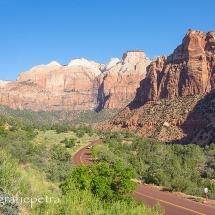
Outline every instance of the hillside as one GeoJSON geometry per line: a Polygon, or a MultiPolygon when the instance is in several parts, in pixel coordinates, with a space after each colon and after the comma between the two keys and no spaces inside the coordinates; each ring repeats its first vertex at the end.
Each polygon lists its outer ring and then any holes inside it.
{"type": "Polygon", "coordinates": [[[170,100],[164,99],[146,104],[138,108],[132,110],[129,106],[127,107],[111,120],[102,128],[106,130],[111,129],[112,131],[123,130],[127,130],[132,131],[143,137],[148,137],[158,139],[158,140],[170,143],[181,143],[185,144],[192,143],[197,143],[202,146],[206,144],[214,142],[215,138],[215,123],[214,116],[215,112],[214,108],[215,100],[215,93],[211,93],[207,95],[197,95],[185,97],[180,97],[170,100]]]}

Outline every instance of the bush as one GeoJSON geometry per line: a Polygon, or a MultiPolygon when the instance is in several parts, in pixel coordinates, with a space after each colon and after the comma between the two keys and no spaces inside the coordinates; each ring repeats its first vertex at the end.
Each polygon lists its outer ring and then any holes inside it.
{"type": "Polygon", "coordinates": [[[62,161],[64,162],[71,161],[71,156],[69,152],[62,146],[60,145],[56,145],[58,146],[53,146],[51,149],[51,159],[53,160],[62,161]]]}
{"type": "Polygon", "coordinates": [[[9,146],[10,152],[15,158],[19,159],[20,162],[24,164],[28,161],[31,156],[40,155],[42,154],[42,149],[39,145],[29,142],[21,142],[23,143],[18,142],[14,142],[9,146]]]}
{"type": "Polygon", "coordinates": [[[202,200],[202,198],[198,197],[196,198],[195,199],[196,202],[201,202],[202,200]]]}
{"type": "Polygon", "coordinates": [[[51,155],[51,159],[48,164],[46,170],[45,169],[46,173],[47,179],[56,182],[61,182],[65,180],[65,179],[69,177],[71,169],[72,169],[71,156],[69,152],[68,152],[66,148],[60,145],[56,145],[58,146],[53,146],[50,151],[51,155]]]}
{"type": "Polygon", "coordinates": [[[148,207],[142,200],[139,204],[135,201],[131,201],[129,204],[125,201],[112,201],[110,205],[104,201],[101,201],[88,190],[81,190],[77,189],[73,184],[71,187],[71,191],[62,196],[60,204],[53,204],[49,203],[43,204],[39,204],[34,210],[36,214],[59,215],[63,214],[64,215],[78,214],[80,215],[85,214],[92,215],[90,214],[97,215],[132,215],[160,215],[164,214],[164,211],[158,202],[153,208],[148,207]]]}
{"type": "Polygon", "coordinates": [[[65,180],[69,177],[71,172],[72,166],[70,162],[51,161],[48,165],[47,167],[46,174],[48,180],[55,182],[61,182],[65,180]]]}
{"type": "Polygon", "coordinates": [[[0,126],[0,136],[4,138],[6,138],[8,133],[6,133],[8,132],[4,130],[4,126],[0,126]]]}
{"type": "Polygon", "coordinates": [[[10,193],[14,194],[19,190],[19,186],[21,178],[21,175],[18,169],[18,161],[11,156],[12,155],[7,152],[9,151],[4,150],[0,150],[0,165],[1,169],[0,174],[0,185],[4,192],[6,193],[10,193]]]}
{"type": "Polygon", "coordinates": [[[79,132],[75,135],[78,135],[76,136],[80,138],[84,136],[85,132],[83,130],[79,130],[81,131],[77,131],[79,132]]]}
{"type": "Polygon", "coordinates": [[[65,139],[60,142],[63,143],[64,143],[66,147],[66,148],[70,148],[74,147],[77,140],[76,138],[70,138],[68,141],[68,138],[65,138],[65,139]]]}

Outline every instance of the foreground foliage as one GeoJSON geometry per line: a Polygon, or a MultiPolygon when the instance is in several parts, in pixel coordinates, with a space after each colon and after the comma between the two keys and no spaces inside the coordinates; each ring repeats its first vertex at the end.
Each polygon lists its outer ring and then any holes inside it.
{"type": "Polygon", "coordinates": [[[62,215],[79,214],[93,214],[110,215],[114,214],[118,215],[125,214],[133,214],[160,215],[164,213],[164,211],[159,204],[152,208],[147,207],[143,201],[138,202],[128,194],[131,194],[136,188],[136,183],[130,180],[134,177],[134,172],[131,166],[125,166],[121,161],[119,161],[112,165],[105,162],[98,163],[93,166],[91,165],[86,166],[80,165],[75,169],[73,169],[69,178],[61,186],[63,193],[60,204],[45,204],[37,206],[34,211],[38,214],[62,215]]]}
{"type": "Polygon", "coordinates": [[[75,185],[75,187],[81,190],[89,190],[96,196],[101,200],[110,201],[120,200],[125,199],[131,196],[126,195],[133,192],[137,188],[137,184],[131,180],[135,175],[135,173],[131,166],[125,166],[120,160],[112,165],[111,165],[106,162],[97,163],[95,166],[90,165],[84,166],[80,164],[77,168],[73,169],[71,175],[62,186],[62,190],[66,193],[72,189],[71,186],[75,185]]]}
{"type": "Polygon", "coordinates": [[[117,132],[106,134],[106,136],[102,146],[97,146],[92,149],[93,156],[99,160],[105,160],[111,164],[122,158],[125,163],[131,164],[135,171],[138,179],[145,183],[159,185],[171,191],[178,191],[193,195],[205,197],[204,191],[204,187],[209,187],[208,197],[215,200],[215,163],[214,159],[215,155],[215,144],[202,148],[197,145],[191,144],[186,145],[174,144],[167,144],[151,139],[146,139],[139,137],[133,137],[127,132],[121,134],[117,132]]]}
{"type": "Polygon", "coordinates": [[[39,126],[35,124],[30,124],[16,119],[12,119],[0,114],[0,196],[2,200],[0,203],[0,213],[5,215],[30,214],[35,215],[54,214],[58,215],[73,214],[144,214],[150,215],[163,214],[162,208],[158,205],[153,209],[146,207],[143,202],[138,203],[126,195],[135,189],[136,185],[129,179],[134,176],[134,172],[131,167],[119,161],[113,165],[103,162],[95,166],[82,167],[72,170],[71,156],[74,151],[87,144],[87,139],[98,139],[97,135],[90,126],[81,126],[77,127],[73,126],[49,125],[39,126]],[[16,197],[17,193],[20,198],[31,197],[38,198],[47,196],[61,200],[58,202],[51,202],[35,203],[32,205],[28,203],[11,204],[10,202],[3,203],[3,199],[16,197]],[[62,184],[62,189],[58,188],[60,183],[62,184]],[[79,175],[82,180],[78,183],[79,175]],[[92,171],[93,175],[88,172],[92,171]]]}
{"type": "Polygon", "coordinates": [[[80,215],[93,215],[91,214],[100,215],[139,215],[160,215],[164,214],[164,211],[158,203],[152,208],[147,207],[144,202],[137,203],[136,201],[130,201],[130,204],[126,201],[112,201],[111,204],[108,204],[96,197],[88,190],[81,190],[74,187],[65,194],[67,195],[62,196],[60,204],[48,204],[38,205],[31,214],[44,215],[69,215],[73,214],[80,215]]]}

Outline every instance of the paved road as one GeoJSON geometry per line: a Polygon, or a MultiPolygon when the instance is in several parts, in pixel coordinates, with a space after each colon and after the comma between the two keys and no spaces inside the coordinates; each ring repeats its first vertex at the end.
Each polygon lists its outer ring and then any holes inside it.
{"type": "MultiPolygon", "coordinates": [[[[215,207],[212,207],[204,205],[200,203],[194,202],[190,200],[181,198],[172,194],[172,193],[161,191],[155,188],[154,188],[140,184],[139,184],[134,196],[138,201],[143,200],[145,201],[147,205],[152,206],[154,206],[158,201],[165,210],[165,215],[198,215],[196,214],[203,215],[215,215],[215,207]]],[[[90,156],[90,151],[86,146],[74,154],[73,159],[73,163],[74,165],[92,163],[90,156]]],[[[88,145],[91,145],[96,142],[101,142],[101,140],[95,140],[97,141],[93,141],[88,145]]]]}

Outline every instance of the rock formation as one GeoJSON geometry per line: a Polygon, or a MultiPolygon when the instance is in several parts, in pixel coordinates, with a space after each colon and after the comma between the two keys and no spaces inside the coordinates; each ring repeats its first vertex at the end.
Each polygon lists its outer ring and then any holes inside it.
{"type": "Polygon", "coordinates": [[[114,58],[109,61],[106,65],[81,58],[82,59],[74,59],[66,66],[61,66],[58,62],[54,61],[46,65],[40,65],[34,67],[28,71],[21,73],[15,82],[8,83],[1,91],[0,96],[0,104],[8,106],[14,109],[28,109],[36,111],[41,110],[51,111],[54,110],[100,110],[103,108],[122,108],[134,99],[139,82],[145,77],[146,72],[145,68],[149,65],[150,61],[142,51],[129,51],[124,54],[121,60],[114,58]]]}
{"type": "Polygon", "coordinates": [[[181,45],[177,47],[171,55],[167,57],[163,56],[162,57],[158,57],[148,66],[147,70],[147,74],[145,79],[141,81],[140,86],[137,92],[136,101],[141,105],[149,101],[153,101],[158,100],[161,98],[166,98],[171,99],[180,96],[187,96],[197,94],[202,94],[207,93],[214,89],[215,89],[215,34],[212,30],[207,33],[203,33],[202,31],[195,31],[190,29],[186,34],[183,40],[181,45]]]}
{"type": "Polygon", "coordinates": [[[103,73],[98,77],[99,88],[98,93],[98,100],[100,108],[111,108],[109,109],[118,108],[122,108],[129,104],[134,98],[136,93],[136,90],[139,85],[140,80],[144,79],[146,74],[146,68],[149,64],[151,62],[147,56],[141,51],[127,51],[123,56],[121,60],[114,58],[109,61],[102,69],[103,73]]]}

